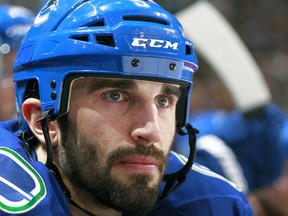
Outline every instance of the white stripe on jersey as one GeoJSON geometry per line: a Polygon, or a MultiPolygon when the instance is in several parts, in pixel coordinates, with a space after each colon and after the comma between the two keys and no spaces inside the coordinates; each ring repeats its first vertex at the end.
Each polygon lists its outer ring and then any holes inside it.
{"type": "Polygon", "coordinates": [[[212,155],[218,162],[222,169],[228,179],[236,184],[242,189],[244,193],[247,193],[248,189],[248,184],[244,175],[241,165],[238,163],[237,158],[233,151],[230,148],[223,140],[218,137],[214,135],[208,135],[200,137],[197,141],[197,148],[202,149],[206,151],[212,155]]]}
{"type": "MultiPolygon", "coordinates": [[[[216,178],[226,182],[236,189],[237,190],[242,192],[243,190],[243,189],[233,182],[218,174],[212,171],[206,167],[202,165],[194,163],[192,167],[192,171],[193,170],[204,175],[216,178]]],[[[174,155],[179,161],[180,162],[184,165],[185,165],[188,159],[184,156],[181,154],[177,153],[173,151],[169,152],[174,155]]]]}

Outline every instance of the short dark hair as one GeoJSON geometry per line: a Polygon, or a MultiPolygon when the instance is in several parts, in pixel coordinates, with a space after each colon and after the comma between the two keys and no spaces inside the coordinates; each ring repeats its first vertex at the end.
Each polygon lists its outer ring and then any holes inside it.
{"type": "Polygon", "coordinates": [[[37,80],[36,79],[32,79],[28,81],[27,86],[24,97],[25,99],[25,100],[29,98],[35,98],[40,99],[39,89],[39,85],[37,80]]]}

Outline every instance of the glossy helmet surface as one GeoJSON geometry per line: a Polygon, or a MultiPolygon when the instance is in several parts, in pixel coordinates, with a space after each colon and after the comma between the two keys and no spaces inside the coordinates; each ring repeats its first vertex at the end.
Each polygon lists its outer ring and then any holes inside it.
{"type": "MultiPolygon", "coordinates": [[[[34,79],[38,80],[42,111],[53,110],[52,116],[56,117],[67,113],[69,108],[69,89],[71,81],[77,77],[94,76],[134,78],[177,83],[181,85],[182,94],[177,109],[177,126],[181,128],[187,124],[189,100],[191,91],[193,74],[198,68],[197,60],[192,42],[184,36],[182,27],[175,17],[152,1],[146,0],[73,0],[66,1],[50,0],[43,4],[42,8],[36,17],[33,26],[22,43],[14,64],[14,80],[16,84],[16,94],[18,111],[21,108],[28,79],[34,79]]],[[[25,130],[25,122],[21,119],[22,123],[25,130]]]]}
{"type": "Polygon", "coordinates": [[[4,5],[0,5],[0,53],[2,54],[6,54],[10,52],[10,51],[18,48],[19,47],[22,40],[27,32],[30,28],[32,23],[35,16],[33,12],[25,8],[20,6],[4,5]]]}

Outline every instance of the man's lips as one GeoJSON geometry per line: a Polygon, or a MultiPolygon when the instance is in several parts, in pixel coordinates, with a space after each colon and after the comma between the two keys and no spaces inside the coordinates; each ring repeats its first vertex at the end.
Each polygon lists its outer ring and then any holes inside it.
{"type": "Polygon", "coordinates": [[[122,159],[117,162],[116,165],[124,168],[131,172],[150,173],[157,171],[158,171],[159,162],[154,158],[149,156],[131,156],[122,159]]]}

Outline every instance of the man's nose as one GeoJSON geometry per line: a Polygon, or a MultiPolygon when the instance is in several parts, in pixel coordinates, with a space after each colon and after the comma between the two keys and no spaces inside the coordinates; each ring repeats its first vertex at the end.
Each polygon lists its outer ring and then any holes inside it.
{"type": "Polygon", "coordinates": [[[135,119],[135,125],[133,129],[132,128],[131,136],[134,141],[138,143],[149,145],[150,145],[159,141],[160,139],[160,134],[159,115],[158,110],[156,105],[154,103],[152,104],[144,104],[137,112],[137,117],[133,119],[135,119]]]}

